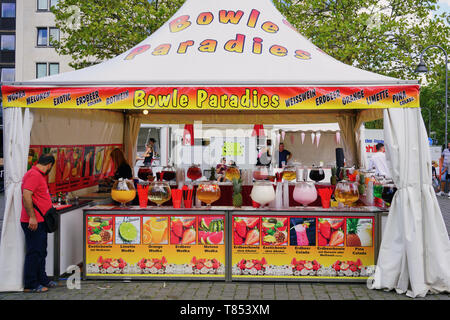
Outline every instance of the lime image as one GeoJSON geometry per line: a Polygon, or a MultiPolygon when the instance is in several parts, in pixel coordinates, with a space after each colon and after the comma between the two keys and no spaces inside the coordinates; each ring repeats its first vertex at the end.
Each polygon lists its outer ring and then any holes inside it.
{"type": "Polygon", "coordinates": [[[119,233],[122,239],[125,241],[131,242],[131,241],[135,240],[138,234],[138,230],[136,228],[132,223],[128,222],[123,222],[119,227],[119,233]]]}

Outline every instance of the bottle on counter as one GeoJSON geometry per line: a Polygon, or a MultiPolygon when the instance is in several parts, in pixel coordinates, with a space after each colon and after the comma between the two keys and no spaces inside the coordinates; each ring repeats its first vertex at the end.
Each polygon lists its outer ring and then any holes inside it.
{"type": "Polygon", "coordinates": [[[373,186],[373,182],[374,181],[370,180],[367,185],[366,192],[366,197],[367,205],[372,206],[374,205],[374,201],[373,186]]]}
{"type": "Polygon", "coordinates": [[[283,184],[283,208],[289,208],[289,186],[288,181],[284,181],[283,184]]]}

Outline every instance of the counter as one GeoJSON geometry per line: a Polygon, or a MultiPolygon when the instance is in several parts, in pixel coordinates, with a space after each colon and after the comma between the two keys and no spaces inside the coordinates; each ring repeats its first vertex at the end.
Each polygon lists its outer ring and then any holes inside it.
{"type": "Polygon", "coordinates": [[[70,205],[69,207],[61,206],[60,209],[56,206],[58,214],[58,220],[59,228],[53,233],[48,234],[48,241],[46,263],[46,272],[48,276],[57,279],[66,272],[67,268],[72,265],[77,265],[83,262],[83,227],[81,218],[83,214],[83,208],[89,205],[92,202],[88,200],[81,200],[76,204],[70,205]]]}
{"type": "Polygon", "coordinates": [[[349,281],[364,282],[373,272],[380,245],[382,216],[388,215],[386,210],[378,207],[356,207],[350,208],[292,207],[285,209],[219,206],[184,209],[176,209],[169,207],[144,207],[132,206],[124,209],[110,205],[98,205],[83,210],[84,260],[83,279],[164,279],[240,281],[349,281]]]}

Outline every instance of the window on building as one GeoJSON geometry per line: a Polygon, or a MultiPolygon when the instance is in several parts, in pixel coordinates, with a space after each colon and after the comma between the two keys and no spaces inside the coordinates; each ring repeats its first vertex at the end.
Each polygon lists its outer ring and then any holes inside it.
{"type": "Polygon", "coordinates": [[[38,27],[37,30],[37,46],[42,47],[46,47],[53,46],[52,43],[54,41],[58,41],[59,43],[60,37],[60,31],[58,28],[52,27],[38,27]]]}
{"type": "Polygon", "coordinates": [[[39,78],[52,75],[59,74],[59,63],[47,63],[39,62],[41,63],[36,63],[36,78],[39,78]]]}
{"type": "Polygon", "coordinates": [[[59,74],[59,63],[49,63],[49,73],[50,77],[52,75],[59,74]]]}
{"type": "Polygon", "coordinates": [[[1,35],[1,50],[15,51],[15,35],[1,35]]]}
{"type": "Polygon", "coordinates": [[[49,28],[49,46],[53,46],[52,43],[53,41],[59,42],[60,38],[60,33],[58,28],[49,28]]]}
{"type": "Polygon", "coordinates": [[[1,6],[1,17],[4,18],[15,18],[15,3],[2,3],[1,6]]]}
{"type": "Polygon", "coordinates": [[[1,71],[1,81],[15,81],[15,68],[2,68],[1,71]]]}
{"type": "Polygon", "coordinates": [[[48,28],[37,28],[37,46],[47,46],[48,44],[48,28]]]}
{"type": "Polygon", "coordinates": [[[36,63],[36,78],[39,78],[47,76],[47,63],[36,63]]]}
{"type": "Polygon", "coordinates": [[[50,11],[50,8],[57,5],[59,1],[60,0],[37,0],[37,10],[40,11],[50,11]]]}

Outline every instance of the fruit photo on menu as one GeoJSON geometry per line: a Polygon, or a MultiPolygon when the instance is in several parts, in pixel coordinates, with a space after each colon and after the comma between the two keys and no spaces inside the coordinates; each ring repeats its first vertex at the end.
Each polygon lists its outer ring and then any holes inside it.
{"type": "Polygon", "coordinates": [[[168,217],[155,217],[143,217],[143,225],[142,244],[168,244],[168,217]]]}
{"type": "Polygon", "coordinates": [[[170,217],[170,244],[187,245],[192,245],[196,244],[196,216],[181,216],[179,217],[170,217]]]}
{"type": "Polygon", "coordinates": [[[345,232],[345,218],[318,218],[317,239],[317,246],[344,246],[345,232]]]}
{"type": "Polygon", "coordinates": [[[129,216],[131,217],[125,216],[127,217],[115,217],[115,244],[140,244],[140,229],[141,217],[129,216]]]}
{"type": "Polygon", "coordinates": [[[89,216],[87,219],[87,236],[88,244],[108,244],[112,243],[113,237],[113,221],[112,217],[101,217],[89,216]]]}
{"type": "Polygon", "coordinates": [[[225,231],[224,222],[224,216],[199,216],[198,237],[198,243],[203,244],[215,245],[219,245],[224,244],[224,235],[225,231]]]}
{"type": "Polygon", "coordinates": [[[310,218],[290,217],[290,246],[316,246],[316,218],[310,218]]]}
{"type": "Polygon", "coordinates": [[[346,246],[351,247],[371,247],[373,242],[372,243],[373,235],[373,220],[371,219],[347,218],[346,221],[347,230],[346,235],[346,246]]]}
{"type": "Polygon", "coordinates": [[[288,217],[262,217],[261,228],[261,235],[262,245],[287,245],[288,241],[288,217]]]}
{"type": "Polygon", "coordinates": [[[260,217],[233,217],[233,245],[259,245],[260,241],[260,217]]]}

